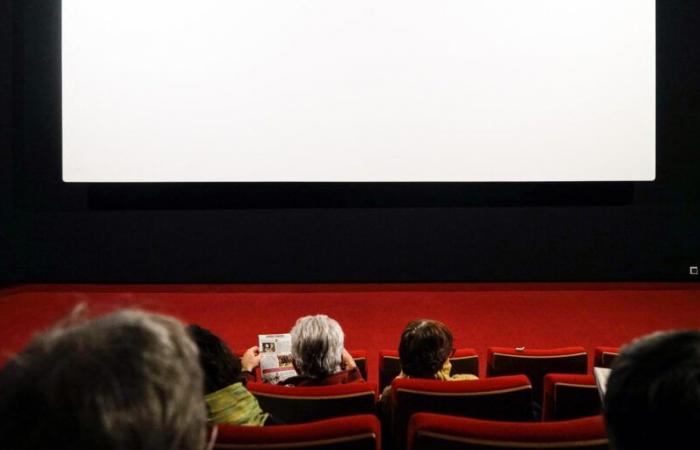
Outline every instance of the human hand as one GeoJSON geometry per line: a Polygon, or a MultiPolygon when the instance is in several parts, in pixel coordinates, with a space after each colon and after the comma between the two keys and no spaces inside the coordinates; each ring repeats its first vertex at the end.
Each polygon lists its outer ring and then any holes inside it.
{"type": "Polygon", "coordinates": [[[258,346],[253,346],[245,351],[241,358],[241,366],[243,371],[247,371],[252,372],[255,368],[259,366],[261,357],[258,346]]]}
{"type": "Polygon", "coordinates": [[[353,358],[346,349],[343,349],[342,355],[341,358],[341,367],[345,370],[350,370],[356,367],[358,367],[357,366],[353,358]]]}

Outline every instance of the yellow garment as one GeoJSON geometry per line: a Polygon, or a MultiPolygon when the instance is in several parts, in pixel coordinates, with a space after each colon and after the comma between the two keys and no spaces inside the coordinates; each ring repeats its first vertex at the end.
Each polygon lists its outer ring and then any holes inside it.
{"type": "Polygon", "coordinates": [[[264,413],[261,409],[256,398],[239,382],[228,386],[205,396],[205,400],[209,410],[211,420],[217,424],[227,424],[245,426],[263,426],[269,415],[268,413],[264,413]]]}
{"type": "Polygon", "coordinates": [[[448,358],[444,364],[440,371],[435,374],[435,378],[439,380],[446,381],[472,380],[476,380],[479,378],[477,376],[470,374],[460,374],[450,375],[452,367],[450,360],[448,358]]]}
{"type": "MultiPolygon", "coordinates": [[[[460,374],[450,375],[452,368],[451,361],[447,359],[440,370],[434,375],[435,379],[443,381],[449,381],[472,380],[478,380],[477,376],[470,374],[460,374]]],[[[401,371],[397,378],[409,378],[401,371]]]]}

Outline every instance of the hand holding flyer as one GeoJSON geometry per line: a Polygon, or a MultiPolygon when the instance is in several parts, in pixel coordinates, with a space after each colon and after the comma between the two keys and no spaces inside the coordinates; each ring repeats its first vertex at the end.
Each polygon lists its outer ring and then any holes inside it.
{"type": "Polygon", "coordinates": [[[260,364],[261,354],[257,345],[246,350],[241,357],[241,367],[243,371],[253,372],[260,364]]]}
{"type": "Polygon", "coordinates": [[[297,374],[292,363],[291,346],[291,334],[268,334],[266,335],[259,335],[259,346],[261,357],[260,362],[260,366],[263,382],[268,383],[277,384],[297,374]]]}

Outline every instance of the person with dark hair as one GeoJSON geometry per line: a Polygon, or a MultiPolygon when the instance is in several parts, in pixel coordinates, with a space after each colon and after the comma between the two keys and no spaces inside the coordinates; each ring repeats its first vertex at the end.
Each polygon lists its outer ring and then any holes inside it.
{"type": "Polygon", "coordinates": [[[472,375],[451,375],[451,365],[449,359],[453,350],[453,336],[450,330],[444,323],[433,320],[416,320],[409,323],[404,330],[401,337],[398,351],[401,367],[401,377],[422,378],[433,378],[441,380],[476,378],[472,375]]]}
{"type": "Polygon", "coordinates": [[[173,318],[132,310],[124,310],[95,319],[87,320],[74,317],[37,336],[24,350],[9,361],[0,373],[0,445],[6,450],[201,450],[205,448],[207,421],[202,389],[203,377],[197,358],[197,350],[181,324],[173,318]]]}
{"type": "Polygon", "coordinates": [[[700,434],[698,430],[700,423],[700,330],[658,332],[645,336],[624,347],[612,365],[604,397],[604,415],[612,448],[619,450],[700,449],[700,434]]]}
{"type": "Polygon", "coordinates": [[[300,317],[290,332],[292,343],[292,354],[293,364],[298,375],[284,380],[282,384],[296,386],[316,386],[365,382],[354,360],[344,347],[344,333],[338,322],[328,316],[320,314],[319,315],[300,317]]]}
{"type": "Polygon", "coordinates": [[[402,333],[398,350],[401,367],[401,373],[398,377],[423,378],[432,378],[445,381],[454,380],[477,379],[473,374],[451,374],[451,365],[449,358],[453,351],[453,336],[450,330],[444,323],[434,320],[421,319],[410,322],[402,333]]]}
{"type": "Polygon", "coordinates": [[[233,355],[226,343],[210,331],[198,325],[190,325],[187,330],[199,349],[200,363],[204,372],[205,386],[205,399],[209,412],[210,419],[217,424],[224,424],[248,426],[258,426],[278,424],[280,422],[261,409],[256,398],[245,387],[246,381],[253,378],[252,371],[259,365],[260,355],[257,346],[251,347],[246,351],[241,359],[233,355]]]}
{"type": "MultiPolygon", "coordinates": [[[[459,380],[474,380],[478,378],[471,374],[451,374],[452,367],[449,358],[453,351],[453,336],[446,324],[435,320],[421,319],[410,322],[402,332],[398,349],[401,371],[397,378],[417,378],[434,379],[446,381],[459,380]]],[[[391,386],[387,386],[381,396],[381,408],[385,415],[390,414],[390,406],[391,386]]]]}

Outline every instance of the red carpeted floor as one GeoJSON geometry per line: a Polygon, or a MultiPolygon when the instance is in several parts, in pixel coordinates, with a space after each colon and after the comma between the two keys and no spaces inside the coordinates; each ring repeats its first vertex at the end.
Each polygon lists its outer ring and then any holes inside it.
{"type": "Polygon", "coordinates": [[[83,285],[65,285],[55,286],[29,285],[0,290],[0,351],[4,357],[23,347],[35,333],[69,312],[76,303],[85,302],[95,314],[129,306],[171,314],[187,322],[198,323],[220,335],[235,349],[256,345],[258,333],[288,332],[298,317],[309,314],[325,313],[338,320],[345,330],[347,349],[368,349],[370,380],[376,380],[376,359],[378,349],[396,348],[401,331],[408,321],[418,318],[430,318],[444,321],[454,331],[456,347],[474,347],[481,356],[482,376],[485,369],[484,357],[488,346],[552,347],[582,345],[592,352],[594,346],[618,346],[634,337],[656,330],[676,328],[700,328],[700,284],[520,284],[326,285],[212,286],[172,285],[144,286],[118,285],[101,286],[83,285]]]}

